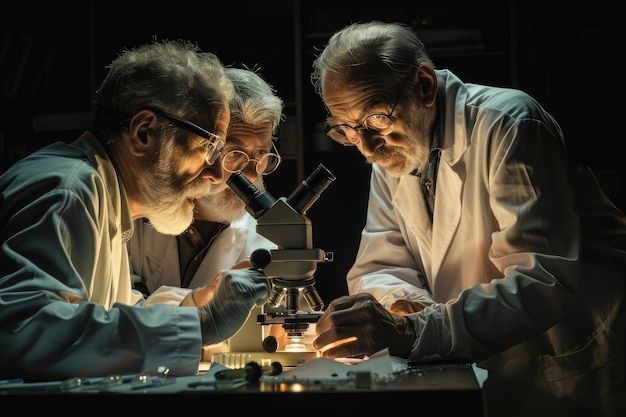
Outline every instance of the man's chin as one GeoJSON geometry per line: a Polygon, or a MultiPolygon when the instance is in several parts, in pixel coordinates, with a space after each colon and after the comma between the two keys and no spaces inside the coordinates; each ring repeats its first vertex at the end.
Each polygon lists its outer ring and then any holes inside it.
{"type": "Polygon", "coordinates": [[[181,213],[176,216],[166,216],[158,215],[150,217],[149,220],[153,227],[160,233],[170,235],[178,235],[184,232],[191,224],[193,220],[193,213],[191,210],[188,215],[181,213]]]}
{"type": "Polygon", "coordinates": [[[379,165],[392,177],[399,177],[406,174],[410,173],[410,171],[407,172],[406,165],[405,161],[400,161],[389,158],[387,159],[374,161],[379,165]]]}
{"type": "Polygon", "coordinates": [[[244,216],[246,212],[245,205],[241,205],[243,206],[233,207],[229,210],[225,210],[220,212],[218,217],[222,217],[218,221],[222,223],[231,223],[239,219],[244,216]]]}
{"type": "Polygon", "coordinates": [[[196,202],[196,218],[221,223],[231,223],[245,215],[246,211],[246,206],[244,202],[233,194],[232,198],[213,199],[209,197],[206,197],[196,202]]]}

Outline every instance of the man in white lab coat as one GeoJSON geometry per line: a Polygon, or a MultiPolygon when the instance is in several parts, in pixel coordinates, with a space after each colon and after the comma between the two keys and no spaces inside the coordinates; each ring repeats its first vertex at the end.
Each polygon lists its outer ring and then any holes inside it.
{"type": "Polygon", "coordinates": [[[626,414],[626,316],[625,293],[626,253],[626,217],[603,193],[589,170],[569,161],[560,127],[536,101],[521,91],[464,83],[449,70],[435,70],[420,40],[408,26],[391,23],[372,22],[348,26],[334,35],[314,63],[313,81],[328,110],[329,137],[345,145],[355,146],[372,166],[367,217],[355,263],[346,277],[350,295],[333,300],[317,324],[315,345],[327,357],[369,355],[388,347],[391,354],[413,361],[472,361],[489,370],[485,393],[488,416],[573,416],[584,415],[613,416],[626,414]]]}
{"type": "Polygon", "coordinates": [[[179,234],[188,228],[193,219],[195,199],[224,184],[224,169],[220,160],[230,120],[229,100],[234,96],[233,85],[218,57],[201,51],[194,43],[182,41],[157,41],[122,52],[111,64],[95,98],[94,126],[72,142],[60,141],[41,148],[9,167],[0,178],[0,378],[33,381],[138,373],[158,366],[169,368],[169,375],[195,375],[199,368],[203,347],[227,339],[241,327],[254,307],[265,304],[269,296],[269,280],[262,272],[252,268],[223,271],[218,288],[205,287],[179,305],[158,304],[145,309],[143,294],[133,290],[126,244],[133,234],[133,220],[146,217],[162,233],[179,234]]]}

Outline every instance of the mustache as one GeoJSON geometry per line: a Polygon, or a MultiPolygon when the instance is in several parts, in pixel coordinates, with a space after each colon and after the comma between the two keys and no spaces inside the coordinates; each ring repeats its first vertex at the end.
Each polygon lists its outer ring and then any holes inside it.
{"type": "Polygon", "coordinates": [[[217,184],[211,184],[210,187],[207,192],[202,195],[208,196],[211,196],[221,194],[225,192],[232,192],[232,190],[224,181],[223,183],[217,184]]]}
{"type": "MultiPolygon", "coordinates": [[[[243,201],[235,191],[225,182],[218,184],[211,184],[208,192],[203,193],[201,199],[206,200],[211,200],[215,201],[221,199],[233,199],[236,201],[243,201]]],[[[252,184],[261,192],[267,191],[266,190],[265,184],[261,176],[258,176],[252,184]]]]}
{"type": "Polygon", "coordinates": [[[383,146],[383,147],[376,149],[372,155],[365,157],[367,163],[373,164],[380,160],[384,160],[389,158],[399,153],[398,152],[397,148],[392,146],[383,146]]]}

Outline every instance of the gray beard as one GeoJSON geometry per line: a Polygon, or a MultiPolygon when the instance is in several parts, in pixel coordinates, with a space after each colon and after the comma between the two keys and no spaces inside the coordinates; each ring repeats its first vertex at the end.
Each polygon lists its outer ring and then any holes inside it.
{"type": "Polygon", "coordinates": [[[194,213],[189,199],[196,195],[203,195],[210,191],[210,185],[200,178],[196,178],[192,183],[185,185],[175,173],[172,162],[174,151],[173,142],[166,142],[155,157],[154,162],[149,171],[139,177],[137,181],[139,190],[137,198],[144,206],[147,212],[147,217],[157,231],[164,234],[178,235],[188,228],[193,220],[194,213]]]}

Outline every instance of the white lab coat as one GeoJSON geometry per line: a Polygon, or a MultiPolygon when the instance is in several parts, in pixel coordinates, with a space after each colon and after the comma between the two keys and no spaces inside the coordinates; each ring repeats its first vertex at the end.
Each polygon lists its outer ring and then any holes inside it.
{"type": "MultiPolygon", "coordinates": [[[[594,401],[590,397],[603,394],[613,385],[623,383],[626,372],[626,333],[624,285],[626,266],[626,221],[623,214],[606,199],[588,171],[569,169],[560,127],[534,100],[521,92],[463,83],[449,71],[437,70],[440,83],[445,83],[445,112],[441,159],[437,177],[434,219],[431,223],[417,177],[408,175],[395,179],[373,164],[367,219],[355,264],[347,274],[348,293],[371,292],[385,307],[398,299],[409,299],[429,306],[422,313],[412,314],[419,337],[409,357],[414,360],[460,359],[476,361],[490,372],[485,391],[492,415],[564,415],[594,401]]],[[[594,409],[593,415],[608,415],[616,409],[614,396],[612,406],[594,409]]]]}
{"type": "MultiPolygon", "coordinates": [[[[128,243],[128,250],[134,279],[143,281],[151,294],[150,298],[159,295],[159,302],[169,302],[163,292],[165,287],[181,287],[181,281],[177,237],[163,234],[158,232],[149,224],[141,220],[135,220],[135,231],[132,238],[128,243]],[[161,287],[159,294],[154,292],[161,287]]],[[[226,228],[221,230],[210,245],[193,277],[188,286],[181,294],[185,294],[192,289],[207,285],[215,276],[218,272],[229,268],[241,261],[248,259],[251,253],[257,249],[275,249],[277,245],[256,233],[256,220],[246,212],[243,217],[233,222],[226,228]]],[[[181,299],[172,292],[170,301],[178,305],[181,299]]]]}
{"type": "MultiPolygon", "coordinates": [[[[217,273],[249,258],[251,253],[257,249],[276,249],[276,245],[256,232],[256,221],[247,211],[241,218],[233,222],[217,234],[206,251],[187,288],[181,288],[180,266],[177,237],[157,232],[152,226],[141,219],[135,221],[135,231],[127,246],[131,264],[131,272],[134,282],[143,282],[151,294],[143,306],[149,306],[156,303],[179,305],[187,294],[194,288],[205,286],[214,279],[217,273]]],[[[221,343],[203,346],[203,360],[210,361],[213,354],[230,351],[230,345],[228,340],[221,343]]],[[[248,320],[256,322],[256,316],[251,314],[248,320]]]]}
{"type": "Polygon", "coordinates": [[[142,308],[143,296],[132,289],[126,243],[132,232],[132,221],[124,188],[105,149],[93,135],[87,132],[71,144],[59,142],[39,150],[13,165],[0,178],[0,350],[0,378],[22,378],[26,380],[55,380],[80,376],[94,377],[115,374],[129,374],[160,366],[169,367],[172,375],[191,375],[197,373],[201,355],[201,336],[197,309],[164,305],[142,308]]]}

